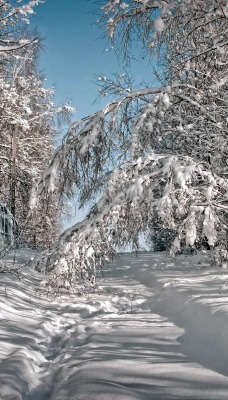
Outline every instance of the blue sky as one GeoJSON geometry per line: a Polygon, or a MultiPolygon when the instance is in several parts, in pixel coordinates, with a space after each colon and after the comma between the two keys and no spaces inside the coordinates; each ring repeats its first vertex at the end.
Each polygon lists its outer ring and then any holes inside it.
{"type": "Polygon", "coordinates": [[[96,26],[96,16],[91,12],[98,7],[90,1],[84,0],[46,0],[44,4],[39,5],[36,9],[36,15],[31,18],[31,23],[33,27],[37,27],[40,34],[44,39],[44,50],[41,55],[40,62],[40,66],[47,76],[49,86],[54,84],[56,89],[56,100],[59,104],[70,98],[73,106],[77,109],[76,117],[77,119],[90,113],[99,106],[91,106],[97,95],[97,87],[92,83],[94,75],[105,71],[110,72],[118,67],[115,57],[109,52],[105,51],[106,46],[106,41],[96,39],[100,36],[100,32],[96,26]]]}
{"type": "MultiPolygon", "coordinates": [[[[70,99],[77,111],[74,118],[78,119],[91,113],[101,108],[108,100],[104,100],[100,105],[99,103],[93,104],[94,100],[98,97],[98,88],[95,84],[94,75],[103,74],[110,77],[113,72],[123,72],[123,68],[119,64],[114,53],[106,39],[101,39],[102,30],[97,25],[97,16],[91,13],[99,7],[93,0],[47,0],[42,4],[35,8],[36,14],[31,17],[31,26],[36,27],[42,38],[44,38],[44,50],[41,54],[40,61],[40,67],[46,75],[48,86],[55,86],[57,103],[63,103],[66,99],[70,99]]],[[[147,66],[147,61],[143,61],[139,55],[138,61],[133,62],[132,73],[138,82],[151,75],[150,69],[147,66]]]]}

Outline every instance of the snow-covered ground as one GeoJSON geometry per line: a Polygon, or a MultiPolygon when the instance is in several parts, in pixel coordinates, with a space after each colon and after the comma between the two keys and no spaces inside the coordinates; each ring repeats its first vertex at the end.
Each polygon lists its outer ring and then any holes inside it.
{"type": "MultiPolygon", "coordinates": [[[[99,286],[86,295],[62,296],[53,300],[40,294],[39,285],[43,278],[41,274],[33,270],[29,262],[20,268],[19,277],[4,273],[0,273],[0,400],[126,400],[141,399],[145,400],[194,399],[228,400],[228,272],[224,269],[212,269],[203,262],[201,255],[189,257],[182,256],[175,260],[163,253],[140,253],[136,259],[134,255],[124,254],[116,258],[105,270],[99,286]]],[[[32,251],[19,250],[15,255],[11,254],[4,263],[14,268],[35,255],[32,251]]]]}

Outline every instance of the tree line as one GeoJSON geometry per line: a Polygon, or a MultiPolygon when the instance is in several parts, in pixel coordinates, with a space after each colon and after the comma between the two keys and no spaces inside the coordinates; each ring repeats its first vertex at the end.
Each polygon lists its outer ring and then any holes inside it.
{"type": "MultiPolygon", "coordinates": [[[[10,1],[0,0],[0,133],[1,137],[0,146],[0,201],[2,205],[7,207],[7,212],[1,212],[1,239],[4,246],[4,238],[10,233],[12,239],[26,243],[31,246],[43,248],[52,244],[59,233],[59,214],[60,210],[57,198],[46,195],[35,210],[31,209],[31,196],[37,182],[41,177],[54,150],[54,139],[58,130],[57,119],[61,118],[67,120],[72,110],[67,104],[59,107],[55,105],[53,100],[54,92],[53,88],[47,88],[45,84],[45,76],[40,72],[38,67],[39,55],[42,45],[41,41],[36,33],[29,29],[29,15],[33,13],[34,7],[43,2],[38,0],[28,2],[10,1]],[[15,226],[15,220],[18,228],[16,233],[15,226]]],[[[7,240],[7,243],[12,243],[12,240],[7,240]]]]}

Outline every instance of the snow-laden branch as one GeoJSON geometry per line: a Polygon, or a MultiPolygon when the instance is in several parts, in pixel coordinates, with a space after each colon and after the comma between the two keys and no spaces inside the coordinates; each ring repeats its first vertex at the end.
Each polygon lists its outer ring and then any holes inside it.
{"type": "Polygon", "coordinates": [[[104,109],[73,124],[69,129],[61,145],[57,150],[39,185],[37,192],[39,196],[46,192],[51,192],[59,187],[60,196],[73,195],[75,187],[79,194],[81,205],[89,201],[100,185],[101,179],[105,185],[106,174],[110,169],[110,159],[121,159],[143,155],[148,144],[154,148],[152,132],[156,133],[156,137],[166,135],[165,131],[169,130],[177,131],[179,123],[173,126],[167,117],[162,125],[163,116],[167,114],[169,109],[173,110],[172,104],[178,103],[178,108],[187,102],[195,114],[201,113],[200,125],[205,118],[205,124],[212,123],[216,125],[220,120],[208,111],[207,99],[194,86],[191,94],[192,85],[175,84],[162,88],[149,88],[132,91],[107,105],[104,109]],[[131,107],[131,116],[126,127],[127,114],[131,107]],[[191,91],[187,97],[186,88],[191,91]],[[199,92],[199,99],[194,95],[199,92]]]}
{"type": "Polygon", "coordinates": [[[35,38],[31,40],[24,40],[15,45],[0,45],[0,53],[8,52],[12,52],[23,48],[33,43],[37,42],[37,38],[35,38]]]}
{"type": "Polygon", "coordinates": [[[177,233],[173,246],[173,250],[177,249],[181,240],[185,239],[187,244],[193,245],[200,235],[205,235],[210,245],[214,246],[217,236],[217,226],[218,222],[217,213],[216,197],[227,191],[228,187],[228,181],[214,176],[189,157],[166,155],[158,155],[151,153],[143,158],[123,163],[113,170],[102,196],[99,201],[95,204],[87,218],[83,221],[66,230],[61,236],[52,251],[45,255],[48,275],[50,279],[55,281],[57,285],[69,286],[83,278],[87,279],[92,275],[96,275],[97,269],[123,245],[137,243],[139,234],[147,231],[153,227],[155,213],[157,213],[163,225],[177,233]]]}

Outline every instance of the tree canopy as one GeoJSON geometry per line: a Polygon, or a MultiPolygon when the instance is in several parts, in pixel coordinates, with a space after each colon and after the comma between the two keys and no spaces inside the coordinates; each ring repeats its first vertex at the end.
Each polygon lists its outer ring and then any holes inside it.
{"type": "Polygon", "coordinates": [[[66,105],[57,107],[53,101],[54,92],[53,88],[47,88],[45,84],[45,78],[38,70],[38,59],[41,46],[41,42],[38,36],[28,28],[29,20],[28,16],[33,12],[33,8],[43,1],[12,1],[0,0],[0,7],[0,112],[0,134],[1,138],[0,147],[0,198],[1,208],[0,217],[3,227],[0,238],[4,245],[4,235],[9,234],[4,231],[8,228],[4,221],[11,211],[12,218],[17,220],[20,227],[20,240],[26,241],[27,243],[36,247],[44,247],[54,241],[59,232],[59,207],[57,199],[53,196],[51,200],[48,196],[42,199],[36,210],[30,211],[30,197],[34,187],[43,174],[46,165],[54,150],[54,137],[57,131],[56,117],[61,116],[69,116],[71,109],[66,105]],[[8,215],[4,212],[7,207],[8,215]]]}
{"type": "Polygon", "coordinates": [[[171,1],[153,0],[101,1],[100,21],[113,45],[121,47],[124,56],[128,57],[136,40],[140,41],[152,59],[157,56],[160,73],[157,85],[133,88],[122,75],[114,82],[104,76],[100,76],[101,94],[114,93],[118,96],[102,110],[71,125],[61,145],[56,151],[34,195],[34,203],[46,193],[58,193],[60,201],[76,195],[80,205],[95,203],[86,219],[64,232],[50,252],[46,253],[42,261],[57,284],[69,286],[75,280],[97,274],[95,270],[121,246],[131,243],[137,246],[139,233],[151,231],[156,220],[165,228],[174,232],[174,240],[171,247],[172,252],[179,251],[182,240],[192,247],[202,237],[206,237],[209,245],[227,245],[227,215],[228,163],[227,150],[228,98],[227,93],[228,5],[226,0],[175,0],[171,1]]]}

